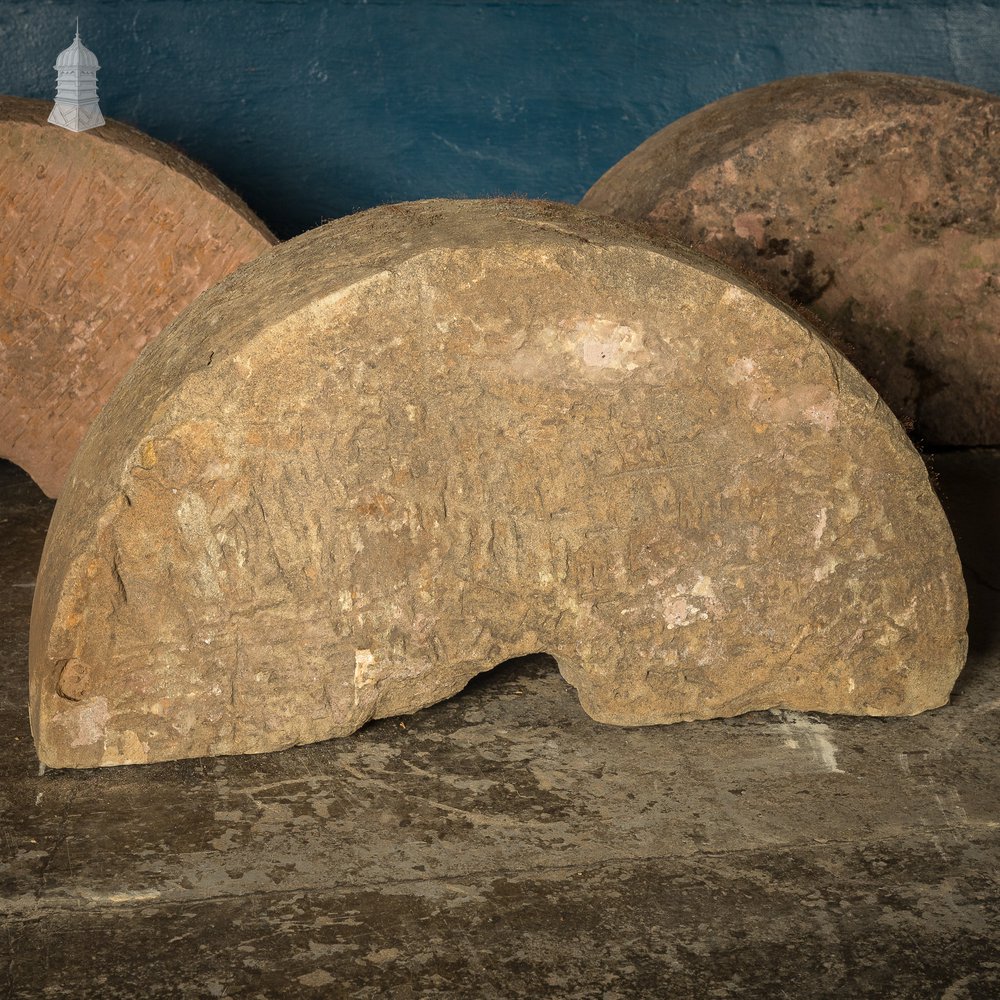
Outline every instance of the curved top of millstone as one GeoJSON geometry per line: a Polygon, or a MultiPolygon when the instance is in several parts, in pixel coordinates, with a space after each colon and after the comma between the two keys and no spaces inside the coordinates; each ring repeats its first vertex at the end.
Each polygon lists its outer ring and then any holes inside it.
{"type": "Polygon", "coordinates": [[[507,658],[540,649],[552,653],[589,713],[604,722],[642,724],[729,715],[769,707],[874,714],[913,713],[944,703],[965,656],[965,594],[953,540],[920,458],[868,383],[792,313],[705,258],[568,206],[508,201],[432,201],[378,209],[328,224],[274,249],[204,294],[141,356],[90,429],[54,513],[36,586],[30,641],[30,717],[41,760],[52,766],[85,766],[269,750],[350,733],[369,719],[410,712],[455,693],[475,674],[507,658]]]}
{"type": "Polygon", "coordinates": [[[205,169],[174,148],[112,119],[101,128],[75,133],[46,123],[52,102],[0,97],[0,189],[7,194],[0,208],[0,262],[4,279],[0,294],[0,456],[20,464],[50,497],[58,494],[70,462],[88,426],[143,346],[203,290],[276,241],[243,201],[205,169]]]}
{"type": "Polygon", "coordinates": [[[782,80],[728,96],[668,125],[611,168],[582,199],[583,207],[624,219],[641,220],[762,281],[785,301],[814,311],[828,326],[829,334],[877,388],[898,417],[914,424],[925,440],[948,444],[1000,444],[1000,219],[1000,96],[937,80],[877,73],[839,73],[782,80]]]}

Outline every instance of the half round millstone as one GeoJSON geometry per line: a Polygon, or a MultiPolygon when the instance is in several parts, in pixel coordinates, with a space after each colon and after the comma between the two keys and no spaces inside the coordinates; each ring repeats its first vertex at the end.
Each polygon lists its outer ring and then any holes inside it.
{"type": "Polygon", "coordinates": [[[839,73],[782,80],[728,96],[665,127],[608,171],[583,198],[582,207],[651,226],[767,283],[783,300],[814,311],[828,326],[828,333],[878,389],[897,417],[913,423],[924,440],[953,445],[1000,445],[1000,148],[1000,96],[942,81],[889,74],[839,73]]]}
{"type": "Polygon", "coordinates": [[[89,425],[145,345],[204,290],[277,242],[250,209],[212,174],[172,147],[110,118],[102,127],[78,133],[47,123],[53,102],[0,96],[0,456],[21,465],[48,496],[58,497],[73,457],[89,425]]]}
{"type": "Polygon", "coordinates": [[[203,295],[143,352],[89,432],[56,507],[39,574],[30,633],[31,726],[44,764],[79,767],[273,750],[351,733],[370,719],[411,712],[457,693],[472,676],[511,656],[547,650],[595,720],[631,726],[721,716],[774,707],[852,714],[911,714],[945,703],[965,656],[966,597],[953,540],[920,458],[870,386],[801,320],[713,262],[577,209],[540,203],[435,201],[382,208],[326,225],[264,254],[203,295]]]}

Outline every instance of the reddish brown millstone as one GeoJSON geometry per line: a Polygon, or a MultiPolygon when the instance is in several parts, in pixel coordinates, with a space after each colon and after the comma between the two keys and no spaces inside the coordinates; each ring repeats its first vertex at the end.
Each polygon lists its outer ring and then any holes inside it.
{"type": "Polygon", "coordinates": [[[677,121],[649,139],[604,175],[585,196],[582,206],[620,218],[641,221],[759,279],[787,302],[813,310],[828,326],[827,333],[870,380],[900,419],[914,422],[923,439],[940,444],[999,444],[1000,432],[1000,97],[941,81],[884,74],[846,73],[784,80],[727,97],[677,121]]]}
{"type": "Polygon", "coordinates": [[[241,264],[256,257],[276,240],[241,200],[204,169],[170,147],[118,122],[78,134],[46,123],[52,103],[0,96],[0,325],[0,456],[21,465],[49,496],[58,496],[69,464],[89,424],[144,345],[200,293],[241,264]]]}
{"type": "Polygon", "coordinates": [[[910,714],[945,703],[965,655],[966,596],[952,537],[918,454],[870,386],[803,321],[715,263],[574,208],[531,203],[438,201],[383,208],[329,224],[271,251],[204,294],[145,350],[88,432],[54,514],[37,582],[29,646],[32,727],[42,761],[54,766],[86,766],[270,750],[350,733],[370,719],[410,712],[454,694],[476,674],[507,658],[539,650],[553,654],[592,717],[624,725],[673,722],[775,707],[866,714],[910,714]]]}

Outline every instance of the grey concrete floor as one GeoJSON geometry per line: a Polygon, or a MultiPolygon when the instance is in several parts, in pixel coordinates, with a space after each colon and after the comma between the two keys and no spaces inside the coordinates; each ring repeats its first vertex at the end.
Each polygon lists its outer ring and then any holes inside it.
{"type": "Polygon", "coordinates": [[[878,720],[775,712],[660,728],[622,729],[594,724],[544,656],[508,664],[478,678],[460,696],[411,717],[374,723],[350,738],[268,755],[40,775],[27,722],[26,650],[33,582],[51,506],[17,468],[0,463],[0,944],[0,994],[12,997],[557,997],[1000,998],[1000,523],[1000,451],[942,453],[932,460],[964,557],[972,605],[972,653],[949,706],[914,718],[878,720]]]}

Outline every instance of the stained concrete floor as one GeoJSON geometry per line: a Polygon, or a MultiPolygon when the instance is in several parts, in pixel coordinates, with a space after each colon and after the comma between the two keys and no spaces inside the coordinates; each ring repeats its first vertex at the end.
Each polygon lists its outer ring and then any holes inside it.
{"type": "Polygon", "coordinates": [[[0,995],[15,997],[539,997],[1000,998],[1000,450],[941,454],[932,460],[964,557],[972,605],[972,653],[950,706],[915,718],[875,720],[775,712],[669,727],[621,730],[592,723],[545,657],[508,664],[480,677],[455,699],[413,716],[371,724],[353,737],[275,754],[79,772],[39,772],[26,719],[26,653],[33,582],[51,505],[15,467],[0,463],[0,903],[0,995]]]}

